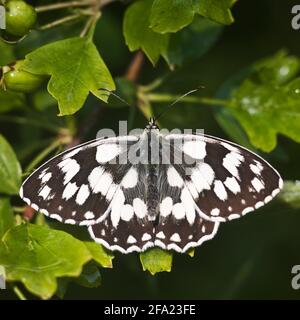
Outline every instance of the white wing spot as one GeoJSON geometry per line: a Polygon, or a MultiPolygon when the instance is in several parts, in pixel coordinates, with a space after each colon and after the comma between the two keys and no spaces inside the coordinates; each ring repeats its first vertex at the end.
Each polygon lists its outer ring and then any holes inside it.
{"type": "Polygon", "coordinates": [[[174,233],[170,238],[170,241],[179,242],[181,241],[181,239],[178,233],[174,233]]]}
{"type": "Polygon", "coordinates": [[[65,188],[63,192],[62,197],[63,199],[68,200],[76,193],[79,188],[76,184],[75,182],[73,183],[68,183],[65,188]]]}
{"type": "Polygon", "coordinates": [[[121,219],[125,221],[130,221],[132,218],[134,214],[134,211],[132,206],[128,204],[127,204],[123,205],[123,206],[121,210],[121,219]]]}
{"type": "Polygon", "coordinates": [[[83,205],[85,201],[86,201],[90,194],[89,188],[88,185],[84,184],[82,184],[77,194],[76,199],[77,200],[75,200],[77,204],[82,205],[83,205]]]}
{"type": "Polygon", "coordinates": [[[135,198],[133,201],[133,205],[134,211],[137,217],[141,219],[145,217],[147,214],[147,207],[143,200],[142,200],[139,198],[135,198]]]}
{"type": "Polygon", "coordinates": [[[220,210],[217,208],[215,208],[211,210],[211,215],[216,216],[218,216],[220,214],[220,210]]]}
{"type": "Polygon", "coordinates": [[[48,182],[52,176],[52,174],[53,173],[49,172],[47,173],[42,177],[41,182],[44,183],[48,182]]]}
{"type": "Polygon", "coordinates": [[[45,201],[46,199],[49,195],[51,191],[51,187],[50,189],[46,184],[39,193],[38,195],[41,196],[45,201]]]}
{"type": "Polygon", "coordinates": [[[203,141],[198,140],[194,141],[190,141],[184,142],[183,147],[183,149],[184,153],[191,157],[195,159],[204,159],[206,155],[206,143],[203,141]]]}
{"type": "Polygon", "coordinates": [[[152,238],[150,234],[146,233],[144,233],[142,237],[142,241],[147,241],[151,239],[152,238]]]}
{"type": "Polygon", "coordinates": [[[136,186],[138,182],[138,174],[137,170],[133,167],[129,169],[129,170],[126,174],[122,180],[121,185],[125,188],[132,188],[136,186]]]}
{"type": "Polygon", "coordinates": [[[265,203],[261,201],[260,201],[255,204],[255,208],[257,209],[263,206],[264,206],[265,203]]]}
{"type": "Polygon", "coordinates": [[[182,186],[184,182],[180,175],[179,174],[173,166],[170,166],[167,171],[167,173],[168,183],[173,187],[178,187],[178,188],[182,187],[182,186]]]}
{"type": "Polygon", "coordinates": [[[94,213],[91,211],[87,211],[84,215],[85,219],[89,219],[87,220],[91,219],[94,219],[95,217],[94,213]]]}
{"type": "Polygon", "coordinates": [[[224,183],[224,184],[229,190],[235,194],[239,193],[240,191],[241,193],[241,189],[239,184],[235,178],[233,177],[227,177],[224,183]]]}
{"type": "Polygon", "coordinates": [[[125,197],[123,191],[120,189],[117,190],[115,194],[112,201],[111,206],[111,218],[112,224],[115,228],[116,227],[118,226],[121,215],[121,211],[125,201],[125,197]]]}
{"type": "Polygon", "coordinates": [[[201,162],[198,165],[193,171],[191,176],[191,180],[192,180],[198,192],[199,193],[205,189],[209,190],[212,183],[215,175],[213,170],[209,164],[201,162]]]}
{"type": "Polygon", "coordinates": [[[100,177],[97,182],[93,189],[92,190],[93,193],[100,193],[105,196],[109,189],[111,184],[112,184],[112,177],[110,173],[106,172],[104,172],[100,177]]]}
{"type": "Polygon", "coordinates": [[[256,177],[251,181],[251,183],[252,185],[257,192],[260,192],[263,188],[264,190],[264,186],[263,182],[256,177]]]}
{"type": "Polygon", "coordinates": [[[184,218],[185,216],[185,209],[183,204],[181,203],[176,203],[175,205],[174,203],[172,210],[172,214],[173,214],[175,218],[179,220],[184,218]]]}
{"type": "Polygon", "coordinates": [[[114,144],[110,143],[111,144],[106,143],[99,145],[97,148],[96,157],[96,161],[99,163],[105,163],[110,161],[116,157],[120,152],[120,147],[118,144],[114,144]]]}
{"type": "Polygon", "coordinates": [[[165,235],[163,231],[160,231],[160,232],[156,234],[156,237],[161,239],[165,239],[165,235]]]}
{"type": "Polygon", "coordinates": [[[260,175],[262,170],[262,166],[251,164],[250,165],[250,169],[254,174],[259,175],[260,175]]]}
{"type": "Polygon", "coordinates": [[[80,171],[80,166],[77,162],[76,160],[68,158],[59,163],[58,165],[61,170],[61,171],[65,173],[64,180],[64,185],[65,185],[72,180],[71,179],[80,171]]]}
{"type": "Polygon", "coordinates": [[[75,225],[76,223],[77,222],[73,219],[68,219],[64,221],[65,223],[75,225]]]}
{"type": "Polygon", "coordinates": [[[103,167],[99,166],[95,168],[91,171],[91,172],[88,177],[88,181],[91,189],[93,192],[94,193],[96,193],[97,192],[93,190],[97,188],[97,185],[100,178],[104,171],[103,167]]]}
{"type": "Polygon", "coordinates": [[[222,182],[220,180],[216,180],[214,184],[214,191],[216,195],[219,199],[223,201],[227,199],[227,193],[222,182]]]}
{"type": "Polygon", "coordinates": [[[252,211],[253,211],[253,207],[249,207],[245,208],[242,212],[242,215],[244,215],[252,211]]]}
{"type": "Polygon", "coordinates": [[[132,244],[137,242],[137,240],[131,235],[130,234],[127,240],[127,243],[132,244]]]}
{"type": "Polygon", "coordinates": [[[234,177],[239,178],[238,168],[240,165],[243,160],[244,162],[244,157],[238,153],[232,151],[225,156],[222,163],[224,168],[228,170],[234,177]]]}
{"type": "Polygon", "coordinates": [[[194,223],[196,215],[195,212],[194,202],[190,193],[186,187],[182,189],[181,196],[181,200],[184,206],[186,214],[187,221],[188,221],[191,226],[194,223]]]}
{"type": "Polygon", "coordinates": [[[72,157],[78,153],[82,150],[82,147],[81,147],[74,149],[74,150],[67,153],[63,156],[63,160],[68,159],[66,158],[70,158],[72,157]]]}
{"type": "Polygon", "coordinates": [[[57,214],[50,214],[50,218],[53,218],[61,222],[63,221],[62,217],[57,214]]]}

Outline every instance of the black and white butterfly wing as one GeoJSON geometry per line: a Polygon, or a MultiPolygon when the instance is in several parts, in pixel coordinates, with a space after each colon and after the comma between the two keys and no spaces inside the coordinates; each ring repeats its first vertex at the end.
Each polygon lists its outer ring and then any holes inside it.
{"type": "Polygon", "coordinates": [[[174,164],[174,167],[180,176],[174,183],[182,184],[181,177],[184,182],[184,186],[188,189],[197,207],[197,211],[204,219],[222,222],[240,217],[245,214],[261,207],[273,199],[280,191],[283,185],[283,181],[278,173],[273,167],[260,157],[252,152],[244,148],[227,141],[207,135],[183,135],[179,134],[173,135],[169,134],[164,138],[183,152],[183,157],[192,158],[191,163],[174,164]]]}
{"type": "Polygon", "coordinates": [[[99,139],[78,146],[62,153],[45,163],[26,179],[21,188],[20,195],[23,200],[34,209],[62,222],[71,224],[90,225],[100,221],[109,212],[109,204],[117,191],[120,182],[128,170],[128,164],[121,164],[120,157],[127,157],[127,149],[139,139],[136,135],[123,137],[99,139]]]}

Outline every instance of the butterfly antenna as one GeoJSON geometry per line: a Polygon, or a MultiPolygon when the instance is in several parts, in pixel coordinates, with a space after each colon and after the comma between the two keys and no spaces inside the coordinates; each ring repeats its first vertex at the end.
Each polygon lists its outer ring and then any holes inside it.
{"type": "Polygon", "coordinates": [[[107,89],[103,88],[100,88],[102,89],[98,89],[104,91],[109,92],[109,94],[115,97],[119,100],[125,104],[130,107],[132,107],[132,105],[131,105],[125,100],[115,93],[107,89]]]}
{"type": "Polygon", "coordinates": [[[154,123],[156,121],[164,114],[173,106],[183,99],[185,97],[199,90],[200,89],[204,88],[205,87],[201,86],[200,87],[189,91],[184,94],[176,99],[176,100],[166,107],[158,116],[153,119],[154,123]]]}

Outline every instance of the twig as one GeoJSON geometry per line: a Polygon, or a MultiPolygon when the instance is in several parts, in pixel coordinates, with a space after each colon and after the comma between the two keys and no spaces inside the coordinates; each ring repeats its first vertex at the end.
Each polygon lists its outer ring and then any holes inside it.
{"type": "Polygon", "coordinates": [[[35,166],[41,162],[45,157],[53,151],[62,143],[60,139],[57,139],[35,157],[31,163],[26,167],[25,172],[31,172],[31,170],[35,168],[35,166]]]}
{"type": "Polygon", "coordinates": [[[140,51],[138,51],[135,55],[128,68],[125,74],[125,78],[130,81],[135,82],[137,81],[144,61],[144,56],[142,52],[140,51]]]}
{"type": "Polygon", "coordinates": [[[73,14],[54,21],[44,25],[39,28],[40,30],[44,30],[52,28],[58,26],[67,22],[69,22],[80,18],[81,16],[82,18],[82,14],[73,14]]]}
{"type": "Polygon", "coordinates": [[[63,2],[52,4],[40,6],[35,7],[36,12],[43,12],[48,11],[61,9],[66,8],[70,8],[86,6],[90,6],[95,4],[96,2],[95,0],[93,1],[71,1],[63,2]]]}
{"type": "MultiPolygon", "coordinates": [[[[198,104],[214,105],[223,106],[228,106],[229,102],[226,100],[209,98],[205,97],[193,97],[191,96],[182,98],[183,103],[184,102],[198,104]]],[[[160,93],[148,93],[150,94],[146,94],[147,100],[153,102],[173,102],[181,96],[176,95],[160,93]]]]}

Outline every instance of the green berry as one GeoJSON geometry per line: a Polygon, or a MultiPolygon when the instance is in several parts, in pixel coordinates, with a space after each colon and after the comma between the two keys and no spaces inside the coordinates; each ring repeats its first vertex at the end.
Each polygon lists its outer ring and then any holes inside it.
{"type": "Polygon", "coordinates": [[[30,5],[23,1],[17,1],[11,0],[6,5],[6,16],[5,14],[6,22],[6,32],[14,36],[21,37],[27,34],[30,30],[34,26],[36,22],[37,16],[35,9],[30,5]]]}
{"type": "Polygon", "coordinates": [[[45,78],[45,77],[40,75],[36,75],[20,69],[23,63],[23,61],[18,61],[10,70],[4,73],[3,78],[4,85],[6,89],[19,92],[28,93],[33,91],[39,88],[43,82],[45,78]]]}

